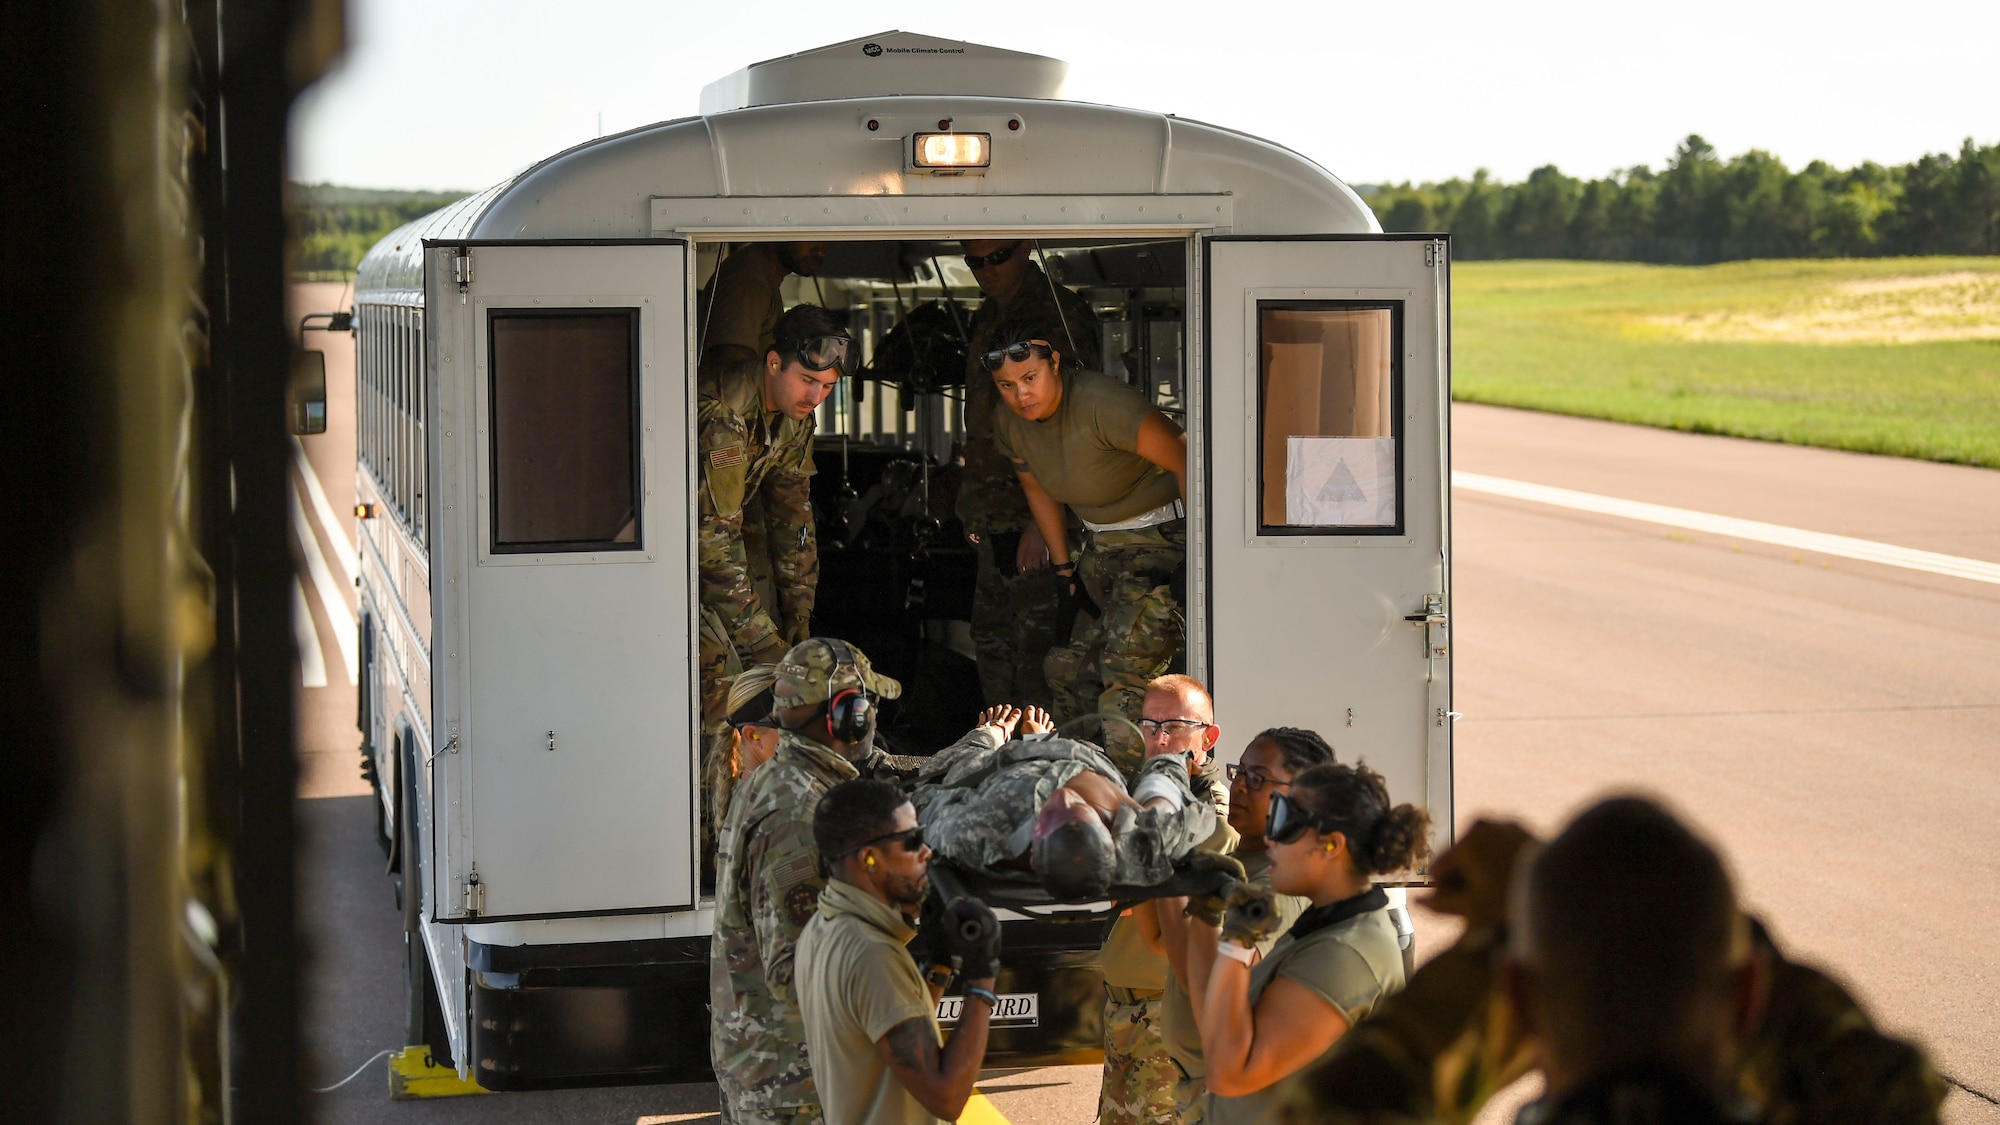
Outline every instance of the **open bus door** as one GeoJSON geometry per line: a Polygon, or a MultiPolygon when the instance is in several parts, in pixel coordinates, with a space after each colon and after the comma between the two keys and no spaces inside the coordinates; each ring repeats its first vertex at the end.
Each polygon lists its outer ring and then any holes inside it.
{"type": "Polygon", "coordinates": [[[1206,239],[1207,373],[1206,652],[1215,694],[1233,714],[1254,715],[1258,725],[1295,725],[1322,731],[1346,763],[1362,759],[1385,776],[1393,800],[1420,803],[1431,811],[1440,848],[1451,840],[1451,698],[1448,470],[1449,334],[1447,243],[1434,237],[1352,235],[1206,239]]]}
{"type": "Polygon", "coordinates": [[[432,417],[436,703],[430,775],[432,920],[458,922],[670,911],[696,906],[696,716],[693,677],[689,427],[694,396],[687,370],[687,244],[657,240],[634,244],[431,244],[425,249],[426,295],[432,313],[436,408],[432,417]]]}

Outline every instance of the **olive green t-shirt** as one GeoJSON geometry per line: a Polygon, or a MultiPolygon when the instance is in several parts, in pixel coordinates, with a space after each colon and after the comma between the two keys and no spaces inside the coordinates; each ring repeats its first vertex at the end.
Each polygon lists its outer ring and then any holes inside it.
{"type": "Polygon", "coordinates": [[[1130,520],[1180,497],[1175,477],[1137,453],[1140,424],[1154,408],[1139,391],[1100,373],[1079,369],[1064,372],[1063,398],[1052,418],[1030,422],[1002,403],[994,414],[994,437],[998,449],[1031,474],[1048,495],[1073,509],[1083,520],[1101,525],[1130,520]]]}
{"type": "MultiPolygon", "coordinates": [[[[1272,982],[1281,977],[1302,985],[1330,1003],[1351,1027],[1367,1016],[1383,998],[1403,988],[1404,974],[1396,931],[1385,907],[1363,913],[1296,939],[1289,931],[1275,943],[1266,957],[1251,968],[1248,996],[1253,1009],[1272,982]]],[[[1280,1121],[1291,1081],[1318,1065],[1332,1050],[1331,1046],[1320,1057],[1308,1062],[1292,1075],[1258,1091],[1233,1098],[1209,1094],[1206,1118],[1209,1125],[1263,1125],[1280,1121]]]]}
{"type": "Polygon", "coordinates": [[[911,1019],[924,1019],[933,1038],[940,1037],[928,992],[905,945],[916,933],[901,912],[837,878],[822,891],[817,909],[802,930],[796,950],[796,988],[815,1085],[827,1125],[929,1125],[937,1121],[900,1082],[881,1057],[875,1043],[892,1029],[911,1019]]]}
{"type": "MultiPolygon", "coordinates": [[[[1205,1074],[1201,1041],[1191,998],[1170,972],[1165,982],[1160,1021],[1162,1038],[1169,1055],[1189,1078],[1202,1078],[1205,1074]]],[[[1279,937],[1311,903],[1304,896],[1275,895],[1278,924],[1271,938],[1259,943],[1258,952],[1267,955],[1279,937]]],[[[1235,853],[1253,885],[1269,887],[1269,857],[1264,851],[1235,853]]]]}

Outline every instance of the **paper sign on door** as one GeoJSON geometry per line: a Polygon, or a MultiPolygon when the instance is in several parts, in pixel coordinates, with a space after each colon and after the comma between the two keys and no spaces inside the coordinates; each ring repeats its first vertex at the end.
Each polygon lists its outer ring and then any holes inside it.
{"type": "Polygon", "coordinates": [[[1286,467],[1286,521],[1289,526],[1394,526],[1396,513],[1395,438],[1289,436],[1286,467]]]}

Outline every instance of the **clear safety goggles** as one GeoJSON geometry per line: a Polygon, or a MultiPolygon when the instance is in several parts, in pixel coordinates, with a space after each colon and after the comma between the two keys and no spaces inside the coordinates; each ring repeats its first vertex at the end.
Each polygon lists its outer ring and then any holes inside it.
{"type": "Polygon", "coordinates": [[[797,359],[810,370],[821,371],[838,368],[842,374],[852,374],[855,342],[848,336],[820,336],[803,341],[796,352],[797,359]]]}

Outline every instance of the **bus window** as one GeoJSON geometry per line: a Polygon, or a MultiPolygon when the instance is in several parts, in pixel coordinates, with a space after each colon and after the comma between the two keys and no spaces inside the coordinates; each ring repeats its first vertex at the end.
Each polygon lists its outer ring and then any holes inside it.
{"type": "Polygon", "coordinates": [[[495,553],[639,549],[638,336],[639,310],[495,310],[490,321],[491,384],[492,549],[495,553]]]}
{"type": "Polygon", "coordinates": [[[1401,308],[1398,303],[1321,301],[1317,302],[1259,302],[1259,532],[1266,534],[1401,534],[1399,433],[1401,308]]]}

